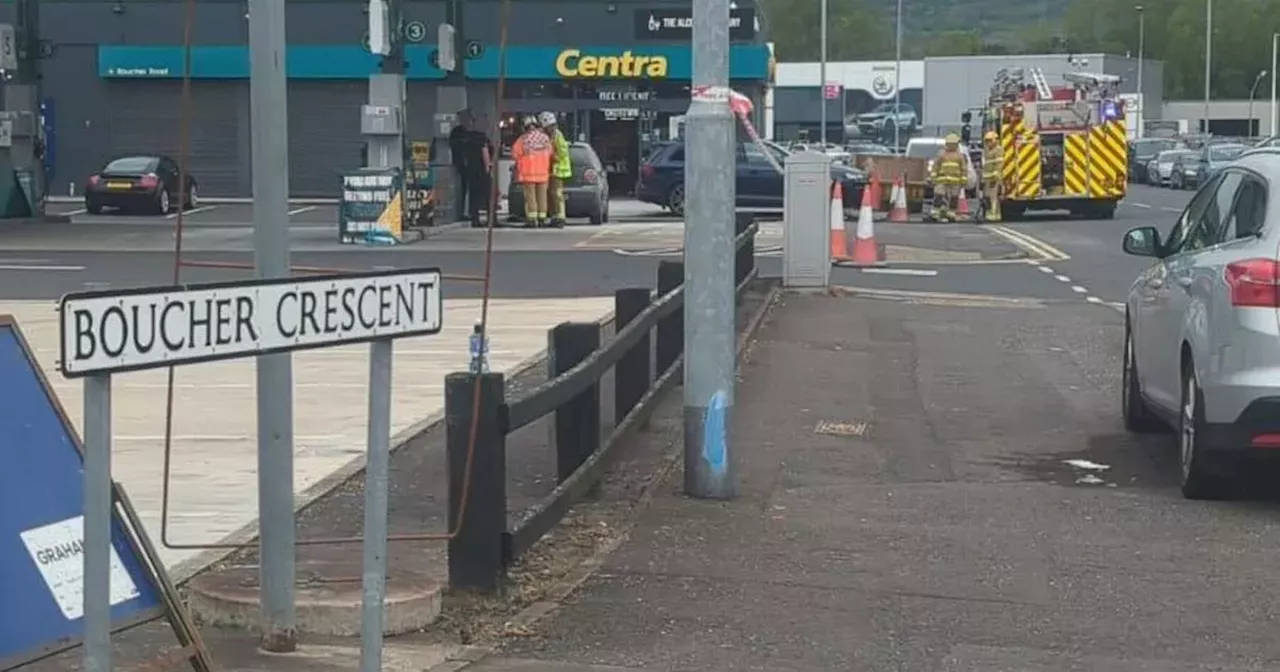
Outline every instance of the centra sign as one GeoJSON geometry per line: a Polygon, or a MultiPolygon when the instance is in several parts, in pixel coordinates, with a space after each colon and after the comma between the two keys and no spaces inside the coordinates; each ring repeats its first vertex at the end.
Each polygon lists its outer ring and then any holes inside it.
{"type": "Polygon", "coordinates": [[[600,55],[584,54],[580,49],[566,49],[558,55],[555,63],[556,71],[561,78],[666,78],[668,74],[668,59],[663,56],[638,55],[629,50],[624,51],[618,55],[600,55]]]}

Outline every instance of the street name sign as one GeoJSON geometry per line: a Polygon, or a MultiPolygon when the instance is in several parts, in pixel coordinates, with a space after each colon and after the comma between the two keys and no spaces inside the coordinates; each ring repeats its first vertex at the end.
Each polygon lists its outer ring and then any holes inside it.
{"type": "Polygon", "coordinates": [[[377,340],[438,333],[442,327],[441,273],[436,267],[277,280],[262,280],[116,291],[108,290],[67,294],[60,302],[60,369],[64,376],[74,378],[377,340]]]}

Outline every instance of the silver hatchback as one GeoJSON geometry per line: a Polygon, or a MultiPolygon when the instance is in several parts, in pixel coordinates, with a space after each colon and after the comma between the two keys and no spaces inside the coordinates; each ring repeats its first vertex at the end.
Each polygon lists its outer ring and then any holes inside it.
{"type": "Polygon", "coordinates": [[[1139,227],[1126,232],[1122,246],[1127,253],[1156,260],[1132,285],[1126,302],[1122,402],[1126,429],[1140,433],[1170,426],[1177,431],[1183,495],[1194,500],[1230,495],[1232,479],[1248,464],[1268,453],[1280,455],[1280,152],[1258,153],[1232,163],[1201,187],[1163,241],[1156,227],[1139,227]]]}

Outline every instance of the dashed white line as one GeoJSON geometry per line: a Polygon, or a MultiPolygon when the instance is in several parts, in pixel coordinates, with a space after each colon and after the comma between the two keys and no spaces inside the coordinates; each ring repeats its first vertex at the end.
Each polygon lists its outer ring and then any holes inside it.
{"type": "Polygon", "coordinates": [[[1096,304],[1100,304],[1104,303],[1103,300],[1098,297],[1094,296],[1087,296],[1085,300],[1088,302],[1096,304]]]}
{"type": "MultiPolygon", "coordinates": [[[[1121,312],[1125,312],[1123,304],[1112,302],[1107,302],[1099,297],[1090,294],[1088,289],[1080,285],[1072,285],[1071,288],[1074,293],[1083,295],[1086,302],[1097,305],[1105,305],[1121,312]]],[[[1071,283],[1072,279],[1068,276],[1061,274],[1057,274],[1053,268],[1037,262],[1033,262],[1033,266],[1043,273],[1053,275],[1055,279],[1065,284],[1071,283]]]]}
{"type": "Polygon", "coordinates": [[[1055,275],[1055,279],[1061,282],[1066,283],[1072,282],[1069,276],[1058,274],[1060,275],[1055,275]]]}
{"type": "Polygon", "coordinates": [[[1050,274],[1054,273],[1053,269],[1049,267],[1036,264],[1036,268],[1043,273],[1050,274]]]}
{"type": "Polygon", "coordinates": [[[1144,209],[1149,209],[1153,207],[1149,204],[1141,203],[1131,203],[1132,206],[1144,209]]]}
{"type": "Polygon", "coordinates": [[[897,268],[865,268],[861,270],[864,273],[912,276],[930,277],[939,275],[937,270],[897,268]]]}
{"type": "Polygon", "coordinates": [[[1088,290],[1080,285],[1075,285],[1070,288],[1075,292],[1081,294],[1087,294],[1088,290]]]}
{"type": "Polygon", "coordinates": [[[1174,208],[1166,206],[1161,206],[1161,210],[1166,212],[1179,213],[1183,212],[1183,208],[1174,208]]]}

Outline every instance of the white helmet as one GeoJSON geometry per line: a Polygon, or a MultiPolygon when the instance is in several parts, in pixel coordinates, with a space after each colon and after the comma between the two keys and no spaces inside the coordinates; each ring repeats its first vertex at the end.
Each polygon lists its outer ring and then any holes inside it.
{"type": "Polygon", "coordinates": [[[522,122],[525,129],[534,127],[538,125],[538,121],[533,115],[528,115],[523,118],[522,122]]]}
{"type": "Polygon", "coordinates": [[[543,111],[538,116],[538,120],[544,128],[557,125],[557,119],[555,113],[548,111],[543,111]]]}

